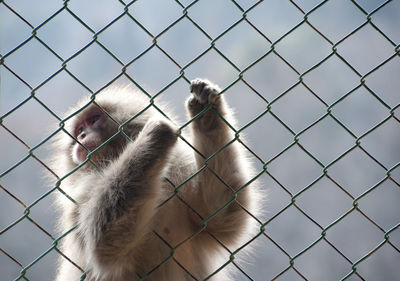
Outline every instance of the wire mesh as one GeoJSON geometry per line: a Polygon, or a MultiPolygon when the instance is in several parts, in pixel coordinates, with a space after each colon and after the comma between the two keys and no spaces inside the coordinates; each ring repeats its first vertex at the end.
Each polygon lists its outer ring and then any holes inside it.
{"type": "MultiPolygon", "coordinates": [[[[54,231],[54,212],[51,208],[51,195],[60,192],[72,200],[60,187],[60,182],[71,174],[57,176],[45,161],[46,149],[54,136],[63,128],[65,120],[59,115],[80,95],[96,95],[111,84],[130,83],[149,98],[149,107],[157,107],[158,98],[183,100],[178,92],[185,93],[190,79],[204,74],[223,85],[223,93],[236,109],[241,126],[237,128],[228,123],[236,137],[232,142],[241,142],[253,159],[263,183],[263,191],[269,192],[269,203],[264,206],[265,213],[257,217],[248,213],[259,225],[259,232],[242,246],[232,251],[219,242],[231,255],[207,280],[222,270],[232,269],[237,280],[336,280],[340,279],[375,280],[394,280],[399,275],[400,249],[400,167],[399,141],[400,134],[398,78],[400,71],[400,49],[397,16],[400,11],[400,1],[255,1],[166,1],[162,3],[141,0],[128,2],[120,1],[53,1],[39,8],[37,4],[0,0],[0,16],[3,20],[0,62],[2,108],[0,120],[1,158],[0,180],[2,216],[0,220],[1,270],[4,280],[51,280],[55,270],[54,260],[61,256],[73,263],[58,247],[60,241],[75,229],[61,234],[54,231]],[[54,187],[46,189],[38,171],[53,177],[54,187]],[[41,122],[57,124],[50,129],[41,129],[41,122]],[[249,135],[250,142],[241,140],[243,134],[249,135]],[[253,248],[245,257],[242,249],[253,248]],[[128,40],[128,34],[137,41],[128,40]]],[[[174,252],[180,245],[173,247],[166,242],[172,253],[164,262],[174,258],[174,252]]],[[[82,272],[82,280],[86,278],[87,269],[75,264],[82,272]]],[[[173,186],[176,196],[186,204],[179,196],[179,186],[173,186]]],[[[190,124],[190,120],[181,124],[181,130],[190,124]]],[[[199,215],[205,225],[209,219],[199,215]]]]}

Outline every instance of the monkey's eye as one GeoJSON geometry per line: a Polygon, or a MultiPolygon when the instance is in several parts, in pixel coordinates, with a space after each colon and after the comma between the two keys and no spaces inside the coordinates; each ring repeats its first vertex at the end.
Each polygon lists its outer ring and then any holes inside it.
{"type": "Polygon", "coordinates": [[[93,124],[101,118],[101,115],[99,114],[97,114],[93,116],[92,119],[92,124],[93,124]]]}
{"type": "Polygon", "coordinates": [[[79,127],[76,133],[78,134],[76,135],[80,135],[83,131],[84,128],[83,127],[79,127]]]}

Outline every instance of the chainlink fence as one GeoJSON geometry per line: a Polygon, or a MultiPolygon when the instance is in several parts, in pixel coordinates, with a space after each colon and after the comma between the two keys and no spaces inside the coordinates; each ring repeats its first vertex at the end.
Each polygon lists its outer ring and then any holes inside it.
{"type": "MultiPolygon", "coordinates": [[[[399,29],[400,1],[338,1],[245,1],[241,0],[155,1],[34,1],[0,1],[0,58],[1,92],[0,145],[0,280],[53,280],[56,268],[56,261],[60,256],[69,259],[58,247],[58,242],[70,233],[57,233],[55,229],[56,211],[53,205],[53,194],[59,192],[58,183],[66,175],[56,175],[46,162],[49,144],[63,125],[62,113],[82,96],[95,95],[107,86],[129,84],[149,97],[149,106],[156,106],[160,98],[169,102],[183,121],[183,101],[187,97],[189,81],[196,77],[206,77],[220,85],[229,102],[236,111],[240,126],[232,129],[240,142],[246,147],[257,169],[263,192],[269,196],[260,216],[249,215],[259,227],[259,233],[238,249],[229,250],[230,256],[216,272],[231,269],[236,280],[395,280],[400,274],[400,144],[400,82],[400,33],[399,29]],[[53,179],[52,187],[43,178],[43,174],[53,179]]],[[[189,122],[179,123],[183,130],[189,122]]]]}

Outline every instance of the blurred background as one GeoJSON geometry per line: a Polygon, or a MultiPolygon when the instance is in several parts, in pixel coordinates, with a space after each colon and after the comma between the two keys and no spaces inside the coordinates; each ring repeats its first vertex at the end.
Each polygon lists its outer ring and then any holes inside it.
{"type": "Polygon", "coordinates": [[[122,1],[90,0],[50,1],[8,0],[0,3],[0,280],[53,280],[59,255],[52,244],[60,234],[55,231],[55,222],[58,215],[53,203],[53,188],[57,179],[46,166],[52,134],[58,127],[60,116],[80,98],[97,92],[108,85],[130,85],[140,91],[168,103],[179,118],[176,123],[182,126],[185,122],[184,101],[188,95],[188,81],[198,77],[208,78],[220,85],[239,120],[238,130],[258,172],[264,172],[260,179],[263,193],[268,195],[268,201],[262,206],[263,214],[253,221],[266,230],[249,243],[250,252],[239,251],[235,256],[236,267],[232,262],[224,270],[233,270],[234,280],[339,280],[349,274],[348,280],[397,280],[400,275],[400,52],[400,0],[327,0],[270,0],[266,1],[240,0],[158,1],[154,0],[122,1]]]}

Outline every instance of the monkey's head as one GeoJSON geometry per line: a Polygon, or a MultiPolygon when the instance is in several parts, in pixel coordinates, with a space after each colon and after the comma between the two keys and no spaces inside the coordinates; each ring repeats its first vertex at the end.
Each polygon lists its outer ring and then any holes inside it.
{"type": "Polygon", "coordinates": [[[112,88],[97,95],[93,102],[88,98],[81,101],[66,114],[66,119],[64,128],[60,132],[54,148],[55,153],[53,160],[62,172],[68,172],[77,166],[85,162],[82,168],[84,170],[106,165],[116,158],[126,145],[128,141],[135,139],[138,134],[150,116],[155,114],[154,109],[150,107],[148,110],[149,100],[143,94],[137,93],[128,88],[112,88]],[[143,109],[146,109],[140,114],[143,109]]]}
{"type": "MultiPolygon", "coordinates": [[[[76,116],[72,121],[71,128],[73,139],[71,150],[71,157],[73,162],[78,165],[85,161],[87,159],[88,153],[94,151],[113,136],[118,133],[118,123],[112,119],[110,115],[114,112],[108,113],[105,108],[94,105],[87,108],[76,116]]],[[[122,144],[123,138],[117,135],[110,140],[110,145],[105,144],[102,148],[100,148],[98,153],[93,153],[93,161],[98,162],[103,159],[105,160],[113,156],[111,152],[115,149],[116,154],[118,149],[122,144]],[[114,149],[109,149],[112,145],[114,149]]]]}

